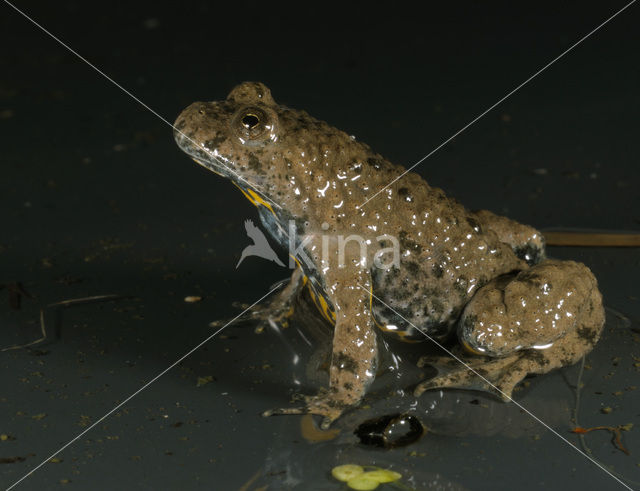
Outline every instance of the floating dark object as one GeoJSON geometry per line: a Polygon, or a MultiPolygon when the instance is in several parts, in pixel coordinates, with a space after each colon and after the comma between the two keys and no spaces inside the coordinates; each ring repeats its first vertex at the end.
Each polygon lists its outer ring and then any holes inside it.
{"type": "Polygon", "coordinates": [[[7,464],[23,462],[29,457],[35,456],[35,453],[31,453],[25,456],[18,456],[6,457],[0,458],[0,464],[7,464]]]}
{"type": "Polygon", "coordinates": [[[408,445],[418,440],[423,434],[425,429],[418,418],[412,415],[396,413],[368,420],[359,425],[354,432],[362,444],[386,448],[394,448],[408,445]]]}

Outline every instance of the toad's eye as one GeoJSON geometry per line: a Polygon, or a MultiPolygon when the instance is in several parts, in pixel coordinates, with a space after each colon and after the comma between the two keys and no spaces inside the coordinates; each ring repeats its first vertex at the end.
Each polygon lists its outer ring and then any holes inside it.
{"type": "Polygon", "coordinates": [[[244,140],[248,141],[262,139],[269,132],[273,130],[272,118],[268,111],[258,107],[247,107],[237,113],[234,122],[234,127],[238,135],[244,140]]]}
{"type": "Polygon", "coordinates": [[[243,126],[247,129],[250,130],[256,127],[260,122],[260,118],[255,114],[251,113],[246,113],[248,114],[245,114],[241,121],[243,126]]]}

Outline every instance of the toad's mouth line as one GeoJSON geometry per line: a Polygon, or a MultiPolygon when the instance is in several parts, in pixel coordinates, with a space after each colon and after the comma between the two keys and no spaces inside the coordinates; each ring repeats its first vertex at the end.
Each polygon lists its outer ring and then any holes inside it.
{"type": "Polygon", "coordinates": [[[261,191],[259,185],[250,182],[245,178],[233,170],[224,157],[217,155],[211,150],[198,143],[182,132],[174,127],[174,137],[180,149],[188,155],[194,162],[212,172],[235,183],[241,189],[249,189],[259,197],[263,202],[267,203],[272,211],[281,207],[261,191]]]}
{"type": "Polygon", "coordinates": [[[193,161],[210,171],[222,177],[227,177],[219,170],[219,166],[215,164],[211,163],[207,161],[203,161],[195,157],[191,157],[193,161]]]}

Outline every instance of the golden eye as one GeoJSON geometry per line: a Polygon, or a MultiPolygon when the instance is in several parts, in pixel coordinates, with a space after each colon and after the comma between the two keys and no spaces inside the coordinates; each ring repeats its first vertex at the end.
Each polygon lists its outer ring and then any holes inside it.
{"type": "Polygon", "coordinates": [[[260,123],[260,119],[259,116],[253,113],[248,113],[246,114],[245,114],[241,121],[242,125],[247,129],[250,130],[256,127],[260,123]]]}
{"type": "Polygon", "coordinates": [[[272,122],[269,113],[261,108],[253,106],[254,107],[246,107],[237,113],[233,123],[235,130],[240,137],[246,140],[256,140],[262,138],[268,130],[272,130],[272,122]]]}

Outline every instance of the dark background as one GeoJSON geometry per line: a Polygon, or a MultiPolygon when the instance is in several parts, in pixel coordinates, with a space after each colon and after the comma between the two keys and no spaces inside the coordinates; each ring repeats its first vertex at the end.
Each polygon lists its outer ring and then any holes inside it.
{"type": "MultiPolygon", "coordinates": [[[[113,302],[44,311],[50,342],[38,349],[0,352],[0,435],[0,457],[27,457],[23,462],[0,464],[0,484],[8,486],[210,334],[207,322],[236,315],[232,301],[252,303],[288,272],[258,258],[248,258],[238,270],[233,269],[247,241],[242,222],[257,212],[231,184],[195,165],[174,144],[170,127],[5,4],[0,4],[0,285],[19,281],[34,298],[24,298],[20,311],[7,305],[7,288],[0,290],[0,345],[22,344],[39,336],[39,309],[53,302],[110,293],[136,297],[113,302]],[[185,304],[185,295],[203,295],[202,303],[185,304]]],[[[413,164],[622,7],[624,2],[451,3],[450,7],[396,3],[377,10],[373,5],[300,3],[293,7],[264,2],[220,3],[184,0],[170,6],[148,1],[99,4],[63,0],[58,2],[16,1],[18,7],[170,122],[192,101],[222,99],[235,84],[248,79],[266,83],[279,103],[302,109],[354,135],[397,164],[413,164]]],[[[469,428],[421,441],[419,446],[392,453],[368,453],[348,441],[311,445],[300,438],[297,418],[260,419],[259,411],[287,403],[291,386],[287,364],[278,362],[279,339],[241,328],[230,338],[214,340],[156,383],[29,478],[21,488],[238,489],[258,471],[273,490],[293,485],[279,480],[284,468],[301,482],[300,489],[338,489],[324,474],[349,453],[403,470],[417,489],[436,478],[443,488],[560,488],[583,485],[615,488],[617,483],[539,425],[529,435],[519,412],[486,398],[490,414],[468,415],[468,409],[443,407],[469,428]],[[513,416],[517,435],[475,430],[492,417],[504,422],[513,416]],[[215,378],[197,388],[198,376],[215,378]]],[[[471,208],[487,208],[540,228],[559,227],[637,231],[640,227],[639,113],[640,105],[640,5],[632,6],[415,169],[471,208]]],[[[585,426],[638,423],[637,377],[640,257],[637,249],[551,248],[552,256],[582,260],[597,273],[607,306],[631,320],[625,325],[610,312],[604,339],[586,363],[593,368],[583,396],[585,426]]],[[[631,457],[614,449],[606,432],[588,436],[597,459],[640,481],[638,429],[624,434],[631,457]]],[[[574,404],[566,371],[539,377],[521,402],[544,409],[547,395],[567,407],[574,404]]],[[[572,440],[568,410],[549,415],[550,425],[572,440]]],[[[348,435],[358,416],[341,427],[348,435]]]]}

